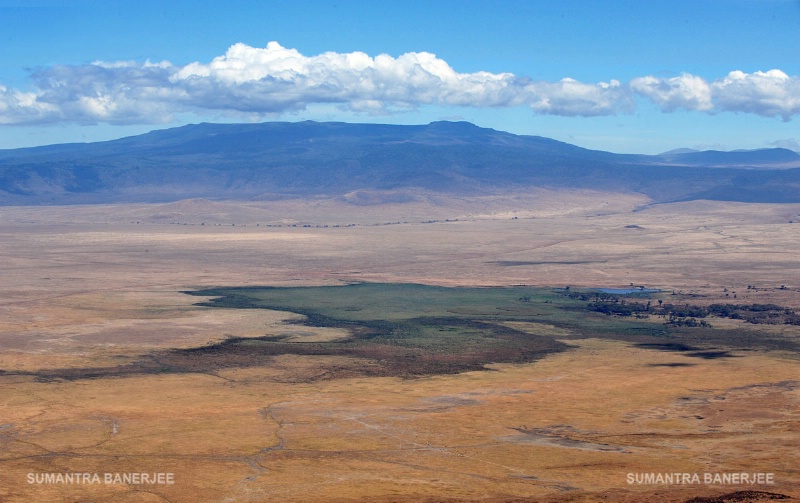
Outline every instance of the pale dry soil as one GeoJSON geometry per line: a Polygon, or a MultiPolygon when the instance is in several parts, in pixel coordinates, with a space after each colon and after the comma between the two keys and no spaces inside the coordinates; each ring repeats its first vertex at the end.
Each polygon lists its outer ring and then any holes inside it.
{"type": "MultiPolygon", "coordinates": [[[[197,347],[229,337],[288,336],[297,343],[345,338],[345,331],[290,324],[298,315],[271,311],[211,309],[192,305],[199,300],[180,292],[194,288],[225,285],[311,285],[363,281],[396,281],[448,285],[513,285],[620,287],[632,284],[669,290],[694,301],[770,302],[800,308],[800,222],[800,206],[700,202],[647,207],[641,198],[595,193],[541,194],[457,200],[426,198],[411,203],[356,208],[336,200],[247,203],[195,201],[149,206],[45,208],[0,208],[0,370],[0,495],[0,501],[211,502],[238,501],[679,501],[743,490],[762,490],[800,498],[800,361],[795,354],[738,351],[733,358],[703,359],[599,339],[567,340],[575,348],[526,365],[495,365],[491,371],[416,378],[357,378],[294,382],[286,377],[313,375],[314,368],[335,366],[335,357],[282,356],[267,365],[199,374],[170,374],[100,379],[42,380],[23,372],[122,365],[157,349],[197,347]],[[770,472],[776,481],[772,486],[628,485],[628,473],[770,472]],[[27,474],[49,472],[173,472],[174,485],[28,484],[27,474]]],[[[518,322],[514,328],[557,337],[571,335],[560,328],[518,322]]],[[[798,332],[782,327],[763,328],[796,339],[798,332]]]]}

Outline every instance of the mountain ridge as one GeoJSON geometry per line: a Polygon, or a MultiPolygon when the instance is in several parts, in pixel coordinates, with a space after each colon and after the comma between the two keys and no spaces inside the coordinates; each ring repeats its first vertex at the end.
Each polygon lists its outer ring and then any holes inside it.
{"type": "Polygon", "coordinates": [[[655,155],[620,154],[588,149],[545,137],[517,135],[464,122],[437,121],[426,125],[399,125],[304,121],[242,124],[192,124],[104,142],[63,144],[0,151],[0,205],[83,204],[125,202],[165,202],[198,197],[214,199],[261,199],[344,194],[360,190],[398,190],[416,189],[453,194],[473,194],[527,190],[533,187],[591,189],[644,194],[657,203],[703,198],[755,202],[800,202],[800,162],[799,154],[785,149],[763,149],[742,152],[676,151],[655,155]]]}

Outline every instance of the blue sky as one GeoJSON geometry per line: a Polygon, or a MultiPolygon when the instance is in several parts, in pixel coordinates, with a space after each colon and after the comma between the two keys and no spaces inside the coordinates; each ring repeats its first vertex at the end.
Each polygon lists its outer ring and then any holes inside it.
{"type": "Polygon", "coordinates": [[[419,124],[441,119],[460,120],[515,133],[547,136],[589,148],[636,153],[655,153],[681,147],[727,149],[781,146],[800,149],[800,0],[536,1],[299,1],[0,0],[0,149],[65,142],[105,140],[188,123],[217,122],[327,120],[408,124],[419,124]]]}

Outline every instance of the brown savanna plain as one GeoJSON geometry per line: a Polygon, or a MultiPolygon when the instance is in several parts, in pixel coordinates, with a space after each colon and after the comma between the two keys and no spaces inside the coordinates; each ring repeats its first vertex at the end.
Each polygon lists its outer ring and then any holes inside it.
{"type": "MultiPolygon", "coordinates": [[[[756,501],[779,494],[800,499],[800,361],[796,354],[768,350],[735,352],[735,358],[701,359],[600,338],[570,339],[573,348],[528,364],[493,364],[488,371],[416,377],[320,377],[317,369],[348,363],[338,356],[283,355],[256,366],[208,371],[78,379],[41,378],[39,371],[124,365],[155,350],[198,347],[230,337],[290,336],[294,342],[335,340],[349,335],[345,330],[287,324],[302,317],[287,312],[206,308],[181,291],[214,286],[269,285],[333,285],[356,281],[419,283],[450,286],[624,287],[633,284],[662,289],[694,303],[731,301],[800,307],[800,222],[800,205],[747,204],[704,201],[648,206],[645,198],[593,192],[542,192],[461,199],[421,193],[411,202],[380,204],[380,196],[242,203],[195,200],[153,205],[0,208],[0,501],[186,502],[335,501],[581,501],[679,501],[737,493],[726,501],[756,501]],[[769,472],[775,484],[629,484],[629,474],[769,472]],[[31,475],[49,473],[171,473],[173,484],[31,483],[31,475]]],[[[517,323],[514,328],[569,339],[570,333],[537,323],[517,323]]],[[[798,327],[758,325],[757,330],[798,341],[798,327]]]]}

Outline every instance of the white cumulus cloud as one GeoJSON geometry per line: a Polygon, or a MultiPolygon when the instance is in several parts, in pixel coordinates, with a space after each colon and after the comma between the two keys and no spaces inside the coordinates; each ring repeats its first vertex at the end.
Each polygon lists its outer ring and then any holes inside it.
{"type": "Polygon", "coordinates": [[[354,110],[386,111],[395,107],[403,109],[433,103],[468,106],[508,106],[515,96],[508,90],[516,78],[511,73],[493,74],[486,72],[459,74],[444,61],[429,53],[407,53],[396,58],[386,55],[372,57],[360,52],[344,54],[328,52],[310,58],[293,49],[287,49],[271,41],[266,48],[256,48],[241,44],[234,45],[226,53],[207,64],[193,63],[174,71],[169,83],[186,91],[186,97],[194,106],[260,112],[278,112],[303,108],[312,103],[340,103],[354,110]]]}
{"type": "Polygon", "coordinates": [[[612,115],[618,112],[631,112],[634,108],[634,103],[625,87],[618,81],[614,80],[608,83],[588,84],[580,82],[570,78],[565,78],[556,83],[542,82],[536,82],[529,84],[526,88],[526,95],[531,107],[535,112],[569,116],[591,116],[612,115]]]}
{"type": "Polygon", "coordinates": [[[712,85],[716,106],[719,110],[752,113],[765,116],[778,116],[787,122],[794,115],[800,113],[800,78],[789,76],[780,70],[774,69],[766,72],[758,71],[750,74],[740,71],[730,72],[725,78],[715,81],[712,85]]]}
{"type": "Polygon", "coordinates": [[[434,54],[415,51],[397,56],[327,52],[310,57],[272,41],[262,48],[237,43],[209,62],[196,62],[181,66],[168,62],[98,61],[84,65],[60,65],[38,70],[31,75],[31,88],[23,91],[0,86],[0,124],[36,124],[65,122],[130,124],[168,122],[178,113],[263,117],[301,110],[313,104],[331,104],[355,113],[386,114],[431,105],[484,108],[529,106],[533,113],[567,116],[599,116],[634,112],[637,98],[652,101],[664,111],[740,112],[789,119],[800,112],[800,80],[777,70],[749,73],[735,71],[713,82],[687,73],[673,78],[638,77],[625,84],[615,80],[587,84],[567,77],[553,83],[505,72],[460,73],[434,54]]]}
{"type": "Polygon", "coordinates": [[[730,72],[726,77],[709,82],[699,77],[688,74],[666,79],[649,76],[632,79],[630,83],[631,90],[641,96],[648,98],[663,110],[669,112],[679,109],[702,111],[713,113],[724,112],[749,113],[767,117],[780,117],[786,121],[800,113],[800,78],[790,76],[777,68],[766,72],[758,71],[749,74],[739,70],[730,72]]]}
{"type": "Polygon", "coordinates": [[[711,92],[711,88],[707,82],[701,78],[686,73],[680,76],[667,79],[660,79],[650,76],[635,78],[631,80],[630,87],[633,91],[649,99],[666,111],[674,111],[678,109],[707,111],[713,108],[711,92]]]}

